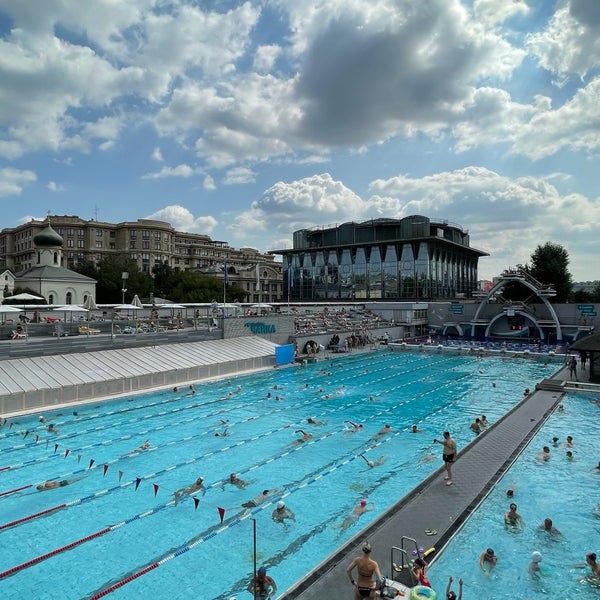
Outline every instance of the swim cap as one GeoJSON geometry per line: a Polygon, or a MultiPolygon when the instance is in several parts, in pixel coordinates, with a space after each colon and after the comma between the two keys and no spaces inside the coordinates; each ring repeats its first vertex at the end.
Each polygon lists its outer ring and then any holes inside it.
{"type": "Polygon", "coordinates": [[[258,574],[263,574],[263,575],[267,573],[266,567],[262,566],[257,570],[258,574]]]}
{"type": "Polygon", "coordinates": [[[285,503],[283,501],[279,501],[277,504],[277,508],[279,509],[283,509],[285,507],[285,503]]]}
{"type": "Polygon", "coordinates": [[[371,545],[369,542],[365,542],[365,543],[362,548],[363,552],[366,553],[370,553],[372,549],[371,545]]]}
{"type": "Polygon", "coordinates": [[[367,500],[365,499],[361,499],[360,504],[362,506],[366,506],[367,504],[367,500]]]}
{"type": "Polygon", "coordinates": [[[531,558],[532,562],[537,563],[538,563],[542,561],[542,556],[540,552],[538,551],[534,551],[531,556],[531,558]]]}

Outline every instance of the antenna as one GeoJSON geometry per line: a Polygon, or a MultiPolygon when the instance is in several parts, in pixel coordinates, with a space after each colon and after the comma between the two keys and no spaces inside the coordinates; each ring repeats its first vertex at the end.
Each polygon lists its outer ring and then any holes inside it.
{"type": "Polygon", "coordinates": [[[94,209],[95,221],[98,221],[98,206],[96,205],[95,204],[94,209]]]}

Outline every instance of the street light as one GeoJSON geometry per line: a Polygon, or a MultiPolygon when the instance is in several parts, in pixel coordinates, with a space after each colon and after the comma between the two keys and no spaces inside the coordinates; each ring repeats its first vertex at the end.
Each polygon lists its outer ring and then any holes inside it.
{"type": "Polygon", "coordinates": [[[122,304],[125,304],[125,294],[127,291],[126,285],[129,277],[129,273],[127,272],[122,272],[122,304]]]}

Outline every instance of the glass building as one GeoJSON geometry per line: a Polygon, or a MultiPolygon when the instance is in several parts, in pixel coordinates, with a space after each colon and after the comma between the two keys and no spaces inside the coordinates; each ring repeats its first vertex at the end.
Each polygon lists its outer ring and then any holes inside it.
{"type": "Polygon", "coordinates": [[[477,288],[478,258],[489,254],[470,247],[468,231],[456,224],[416,215],[400,219],[375,219],[363,222],[349,222],[337,226],[317,227],[294,232],[292,249],[271,251],[283,257],[284,292],[290,301],[349,300],[376,299],[386,300],[431,299],[470,297],[477,288]]]}

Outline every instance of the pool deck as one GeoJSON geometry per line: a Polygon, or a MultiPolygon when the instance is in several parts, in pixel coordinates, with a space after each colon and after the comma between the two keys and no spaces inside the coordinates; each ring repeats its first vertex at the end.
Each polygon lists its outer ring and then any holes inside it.
{"type": "MultiPolygon", "coordinates": [[[[561,401],[567,389],[577,389],[568,380],[568,370],[562,367],[554,379],[541,381],[534,391],[501,419],[478,436],[465,449],[459,449],[458,459],[453,465],[453,485],[446,487],[444,479],[445,472],[442,466],[387,511],[375,522],[364,529],[294,586],[280,594],[279,600],[315,600],[325,598],[352,598],[352,588],[345,569],[354,557],[362,555],[361,546],[366,539],[373,545],[372,557],[378,562],[383,576],[395,579],[409,586],[417,585],[408,568],[395,572],[392,562],[392,547],[405,547],[408,561],[413,558],[412,550],[421,547],[426,550],[434,547],[438,553],[482,501],[561,401]],[[437,530],[437,535],[427,536],[425,530],[437,530]]],[[[393,562],[401,567],[402,553],[394,550],[393,562]]],[[[443,588],[437,587],[438,597],[443,597],[446,581],[443,588]]],[[[423,434],[441,437],[441,432],[423,434]]],[[[436,555],[433,551],[427,558],[428,562],[436,555]]]]}

